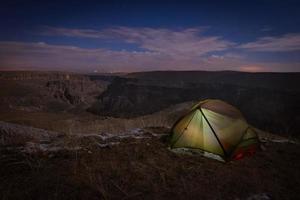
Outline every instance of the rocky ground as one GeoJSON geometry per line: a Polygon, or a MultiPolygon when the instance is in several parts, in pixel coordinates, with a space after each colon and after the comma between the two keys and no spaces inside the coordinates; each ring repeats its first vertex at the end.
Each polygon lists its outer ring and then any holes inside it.
{"type": "Polygon", "coordinates": [[[2,144],[0,150],[1,154],[0,163],[0,199],[171,199],[290,199],[297,199],[300,182],[299,168],[300,164],[299,158],[300,154],[298,143],[294,141],[284,140],[275,136],[277,140],[264,138],[261,148],[253,157],[247,157],[241,160],[224,163],[203,157],[199,155],[179,154],[168,150],[167,137],[170,129],[162,128],[154,128],[134,129],[129,132],[116,135],[106,133],[68,136],[42,130],[13,124],[1,123],[2,144]],[[28,131],[32,134],[28,137],[23,137],[23,140],[15,141],[10,140],[12,135],[7,133],[12,133],[19,138],[28,131]]]}

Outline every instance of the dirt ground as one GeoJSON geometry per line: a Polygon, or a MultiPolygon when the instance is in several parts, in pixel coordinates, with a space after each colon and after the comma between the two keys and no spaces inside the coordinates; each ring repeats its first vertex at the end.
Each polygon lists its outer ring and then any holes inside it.
{"type": "Polygon", "coordinates": [[[199,155],[189,155],[177,154],[167,149],[166,139],[155,137],[141,139],[127,138],[118,145],[101,148],[90,141],[82,141],[80,150],[67,151],[63,150],[49,153],[37,152],[33,154],[23,153],[15,148],[1,147],[0,157],[0,199],[137,199],[271,199],[299,199],[300,179],[300,152],[299,144],[267,142],[263,144],[263,148],[252,157],[247,157],[241,160],[224,163],[206,158],[199,155]]]}

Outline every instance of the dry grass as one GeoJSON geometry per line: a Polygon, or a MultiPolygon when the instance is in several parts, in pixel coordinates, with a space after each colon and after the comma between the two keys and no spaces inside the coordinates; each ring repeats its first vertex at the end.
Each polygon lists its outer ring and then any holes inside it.
{"type": "Polygon", "coordinates": [[[253,157],[225,164],[196,155],[178,155],[168,150],[166,144],[157,138],[151,138],[142,140],[126,139],[116,146],[101,149],[90,140],[81,141],[68,141],[67,145],[79,143],[83,149],[75,151],[62,151],[54,153],[50,156],[38,153],[33,155],[23,154],[16,151],[1,150],[1,155],[9,155],[22,164],[7,164],[4,159],[0,159],[0,175],[3,179],[0,183],[0,199],[171,199],[221,199],[243,199],[256,194],[266,194],[273,199],[296,199],[300,178],[299,170],[300,164],[298,157],[300,156],[299,145],[295,144],[286,144],[265,143],[266,151],[260,151],[253,157]]]}
{"type": "Polygon", "coordinates": [[[128,131],[135,128],[154,127],[171,127],[174,122],[182,115],[186,112],[186,108],[189,108],[194,102],[188,102],[186,103],[180,104],[173,106],[161,111],[151,114],[139,117],[127,119],[122,118],[102,117],[96,116],[86,112],[75,114],[63,112],[43,112],[39,111],[33,112],[29,112],[18,110],[9,110],[5,112],[0,112],[0,121],[2,121],[14,123],[59,132],[67,134],[74,133],[92,133],[107,132],[116,134],[128,131]]]}

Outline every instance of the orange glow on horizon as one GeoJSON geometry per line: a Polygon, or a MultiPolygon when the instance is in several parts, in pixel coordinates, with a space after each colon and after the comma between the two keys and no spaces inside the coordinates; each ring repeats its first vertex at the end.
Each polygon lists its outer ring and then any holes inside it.
{"type": "Polygon", "coordinates": [[[239,68],[241,70],[239,71],[248,72],[262,72],[266,70],[262,67],[260,66],[243,66],[239,68]]]}

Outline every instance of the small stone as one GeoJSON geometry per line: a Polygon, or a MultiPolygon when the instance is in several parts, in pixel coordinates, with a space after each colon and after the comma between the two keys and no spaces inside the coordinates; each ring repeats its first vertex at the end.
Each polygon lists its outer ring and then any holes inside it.
{"type": "Polygon", "coordinates": [[[50,154],[49,153],[48,158],[53,158],[54,156],[54,154],[50,154]]]}

